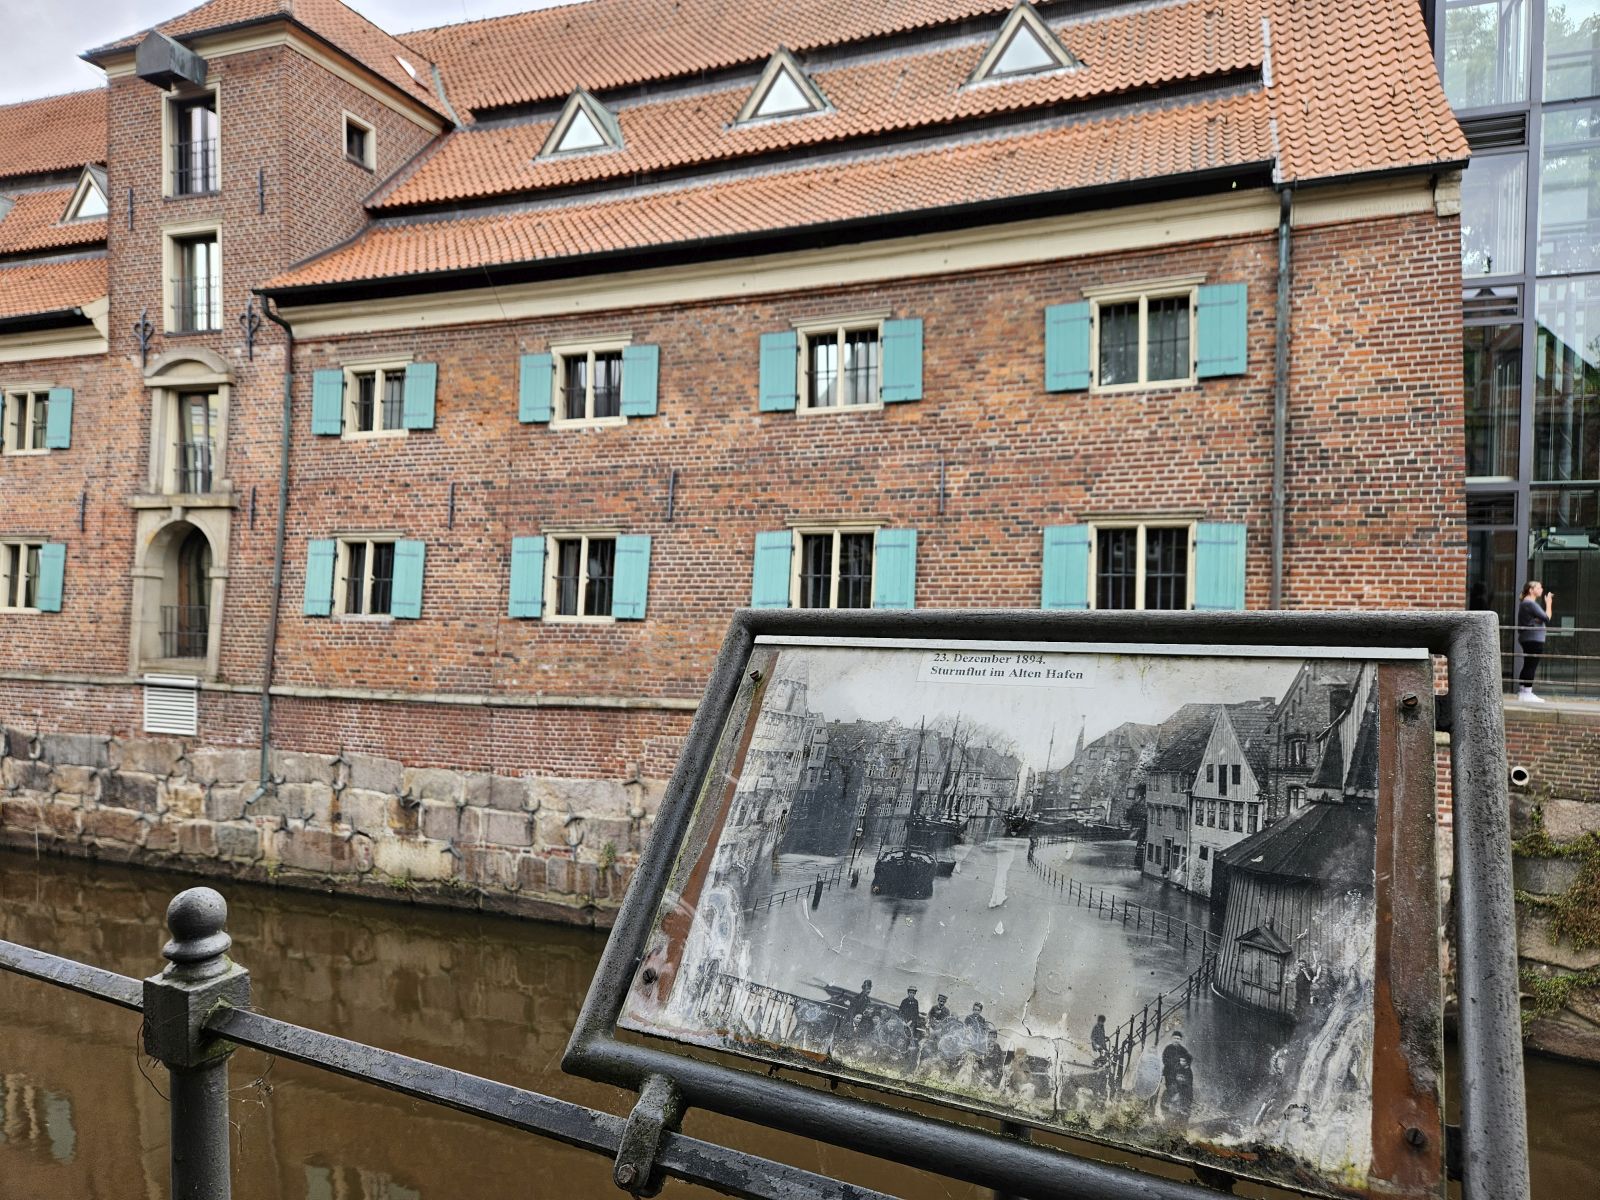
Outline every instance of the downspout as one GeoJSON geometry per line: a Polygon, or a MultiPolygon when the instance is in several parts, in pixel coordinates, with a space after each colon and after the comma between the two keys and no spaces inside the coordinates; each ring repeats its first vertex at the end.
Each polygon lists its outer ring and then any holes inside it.
{"type": "Polygon", "coordinates": [[[1271,574],[1269,608],[1276,610],[1282,608],[1283,592],[1286,493],[1285,468],[1288,415],[1288,389],[1292,271],[1290,249],[1292,188],[1284,186],[1279,189],[1280,211],[1278,230],[1278,258],[1274,387],[1271,521],[1271,574]]]}
{"type": "Polygon", "coordinates": [[[291,326],[278,313],[268,297],[263,295],[262,312],[286,332],[280,440],[280,460],[278,498],[268,624],[261,687],[260,744],[260,764],[257,790],[246,800],[246,806],[251,805],[265,793],[272,778],[270,769],[271,690],[273,682],[276,644],[280,615],[289,489],[289,458],[292,427],[292,408],[294,373],[294,335],[291,326]]]}

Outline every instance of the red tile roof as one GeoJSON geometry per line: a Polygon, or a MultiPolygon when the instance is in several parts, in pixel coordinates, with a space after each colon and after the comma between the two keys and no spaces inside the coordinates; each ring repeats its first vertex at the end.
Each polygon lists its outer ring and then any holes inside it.
{"type": "MultiPolygon", "coordinates": [[[[239,25],[256,23],[282,17],[296,22],[439,115],[446,115],[446,110],[435,94],[428,53],[393,37],[339,0],[210,0],[153,28],[178,40],[239,25]],[[415,80],[400,66],[399,58],[407,59],[418,72],[415,80]]],[[[88,52],[91,60],[137,46],[148,30],[88,52]]]]}
{"type": "Polygon", "coordinates": [[[450,135],[416,170],[381,197],[376,207],[397,208],[626,177],[667,169],[1079,101],[1260,68],[1263,48],[1257,0],[1193,0],[1187,3],[1124,12],[1059,27],[1064,42],[1086,65],[1068,72],[964,86],[987,47],[987,40],[815,72],[812,77],[834,110],[805,117],[731,125],[750,92],[752,79],[715,92],[628,106],[617,113],[625,136],[622,151],[534,160],[555,121],[463,130],[450,135]]]}
{"type": "Polygon", "coordinates": [[[49,263],[27,262],[7,266],[0,264],[0,320],[21,316],[62,311],[83,306],[107,295],[107,260],[103,255],[91,258],[49,263]]]}
{"type": "Polygon", "coordinates": [[[107,117],[107,92],[102,88],[0,107],[0,179],[79,168],[87,164],[104,162],[106,155],[107,117]]]}
{"type": "MultiPolygon", "coordinates": [[[[75,186],[20,193],[13,196],[14,203],[0,220],[0,256],[66,247],[96,245],[106,242],[106,218],[73,221],[63,224],[61,219],[75,191],[75,186]]],[[[7,195],[0,188],[0,198],[7,195]]]]}
{"type": "Polygon", "coordinates": [[[267,285],[273,290],[574,257],[785,230],[1017,198],[1271,161],[1272,152],[1267,103],[1258,93],[1008,136],[899,152],[580,203],[547,204],[520,212],[374,226],[354,242],[284,273],[267,285]]]}

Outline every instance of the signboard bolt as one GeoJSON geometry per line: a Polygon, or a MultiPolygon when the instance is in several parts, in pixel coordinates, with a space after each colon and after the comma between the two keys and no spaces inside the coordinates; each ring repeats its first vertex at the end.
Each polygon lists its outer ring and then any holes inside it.
{"type": "Polygon", "coordinates": [[[1412,710],[1416,709],[1420,702],[1417,694],[1413,693],[1406,693],[1402,698],[1401,704],[1404,709],[1408,710],[1412,710]]]}
{"type": "Polygon", "coordinates": [[[1405,1133],[1405,1139],[1413,1148],[1420,1149],[1426,1147],[1428,1140],[1427,1135],[1420,1129],[1416,1127],[1408,1127],[1405,1133]]]}

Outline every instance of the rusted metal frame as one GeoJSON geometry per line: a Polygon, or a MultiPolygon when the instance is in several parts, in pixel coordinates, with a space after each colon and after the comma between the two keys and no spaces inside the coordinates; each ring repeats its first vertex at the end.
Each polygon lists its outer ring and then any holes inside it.
{"type": "Polygon", "coordinates": [[[1447,657],[1455,687],[1451,705],[1476,744],[1468,752],[1453,738],[1456,808],[1473,830],[1470,853],[1456,840],[1457,893],[1486,884],[1459,932],[1462,975],[1494,957],[1498,968],[1472,990],[1493,991],[1496,999],[1463,1024],[1464,1095],[1472,1095],[1476,1120],[1464,1124],[1470,1151],[1463,1196],[1475,1200],[1527,1195],[1527,1143],[1517,1004],[1503,728],[1498,681],[1498,648],[1492,614],[1443,611],[1300,613],[929,611],[914,612],[741,610],[734,617],[656,821],[654,836],[621,909],[562,1061],[571,1073],[638,1091],[651,1076],[663,1075],[678,1085],[687,1103],[986,1186],[1051,1200],[1192,1200],[1212,1192],[954,1124],[619,1040],[612,1035],[673,868],[756,639],[760,635],[1244,646],[1422,648],[1447,657]],[[1497,1168],[1473,1178],[1473,1166],[1486,1158],[1497,1168]]]}
{"type": "Polygon", "coordinates": [[[61,987],[79,994],[102,1000],[136,1012],[143,1009],[142,981],[6,941],[0,941],[0,970],[61,987]]]}

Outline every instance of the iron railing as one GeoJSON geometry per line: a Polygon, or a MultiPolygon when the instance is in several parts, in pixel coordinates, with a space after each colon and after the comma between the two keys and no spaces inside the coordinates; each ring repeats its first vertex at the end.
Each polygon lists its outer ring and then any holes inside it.
{"type": "MultiPolygon", "coordinates": [[[[1533,684],[1534,694],[1549,698],[1600,700],[1600,627],[1562,626],[1558,620],[1548,627],[1544,651],[1540,656],[1533,684]]],[[[1523,660],[1515,625],[1501,625],[1500,630],[1502,684],[1505,690],[1514,695],[1519,686],[1519,673],[1523,660]]]]}
{"type": "Polygon", "coordinates": [[[884,1194],[680,1133],[673,1115],[656,1124],[649,1119],[662,1087],[645,1087],[633,1117],[622,1117],[272,1018],[251,1008],[249,972],[226,955],[233,942],[224,930],[227,908],[222,895],[203,886],[178,894],[166,912],[173,936],[162,951],[169,964],[158,974],[142,981],[0,940],[0,969],[142,1013],[144,1050],[168,1068],[170,1079],[170,1196],[228,1200],[231,1194],[228,1060],[235,1047],[247,1047],[616,1159],[613,1176],[618,1186],[637,1195],[653,1195],[666,1175],[747,1200],[893,1200],[884,1194]]]}
{"type": "Polygon", "coordinates": [[[219,174],[216,138],[206,139],[180,140],[172,145],[173,195],[189,195],[210,193],[219,190],[219,174]]]}
{"type": "Polygon", "coordinates": [[[211,491],[214,444],[209,439],[178,442],[174,445],[175,490],[180,493],[206,493],[211,491]]]}
{"type": "Polygon", "coordinates": [[[204,605],[161,606],[161,639],[162,657],[170,659],[205,658],[208,649],[209,607],[204,605]]]}
{"type": "Polygon", "coordinates": [[[220,328],[220,293],[215,283],[206,276],[179,276],[172,281],[173,330],[180,333],[213,331],[220,328]]]}

